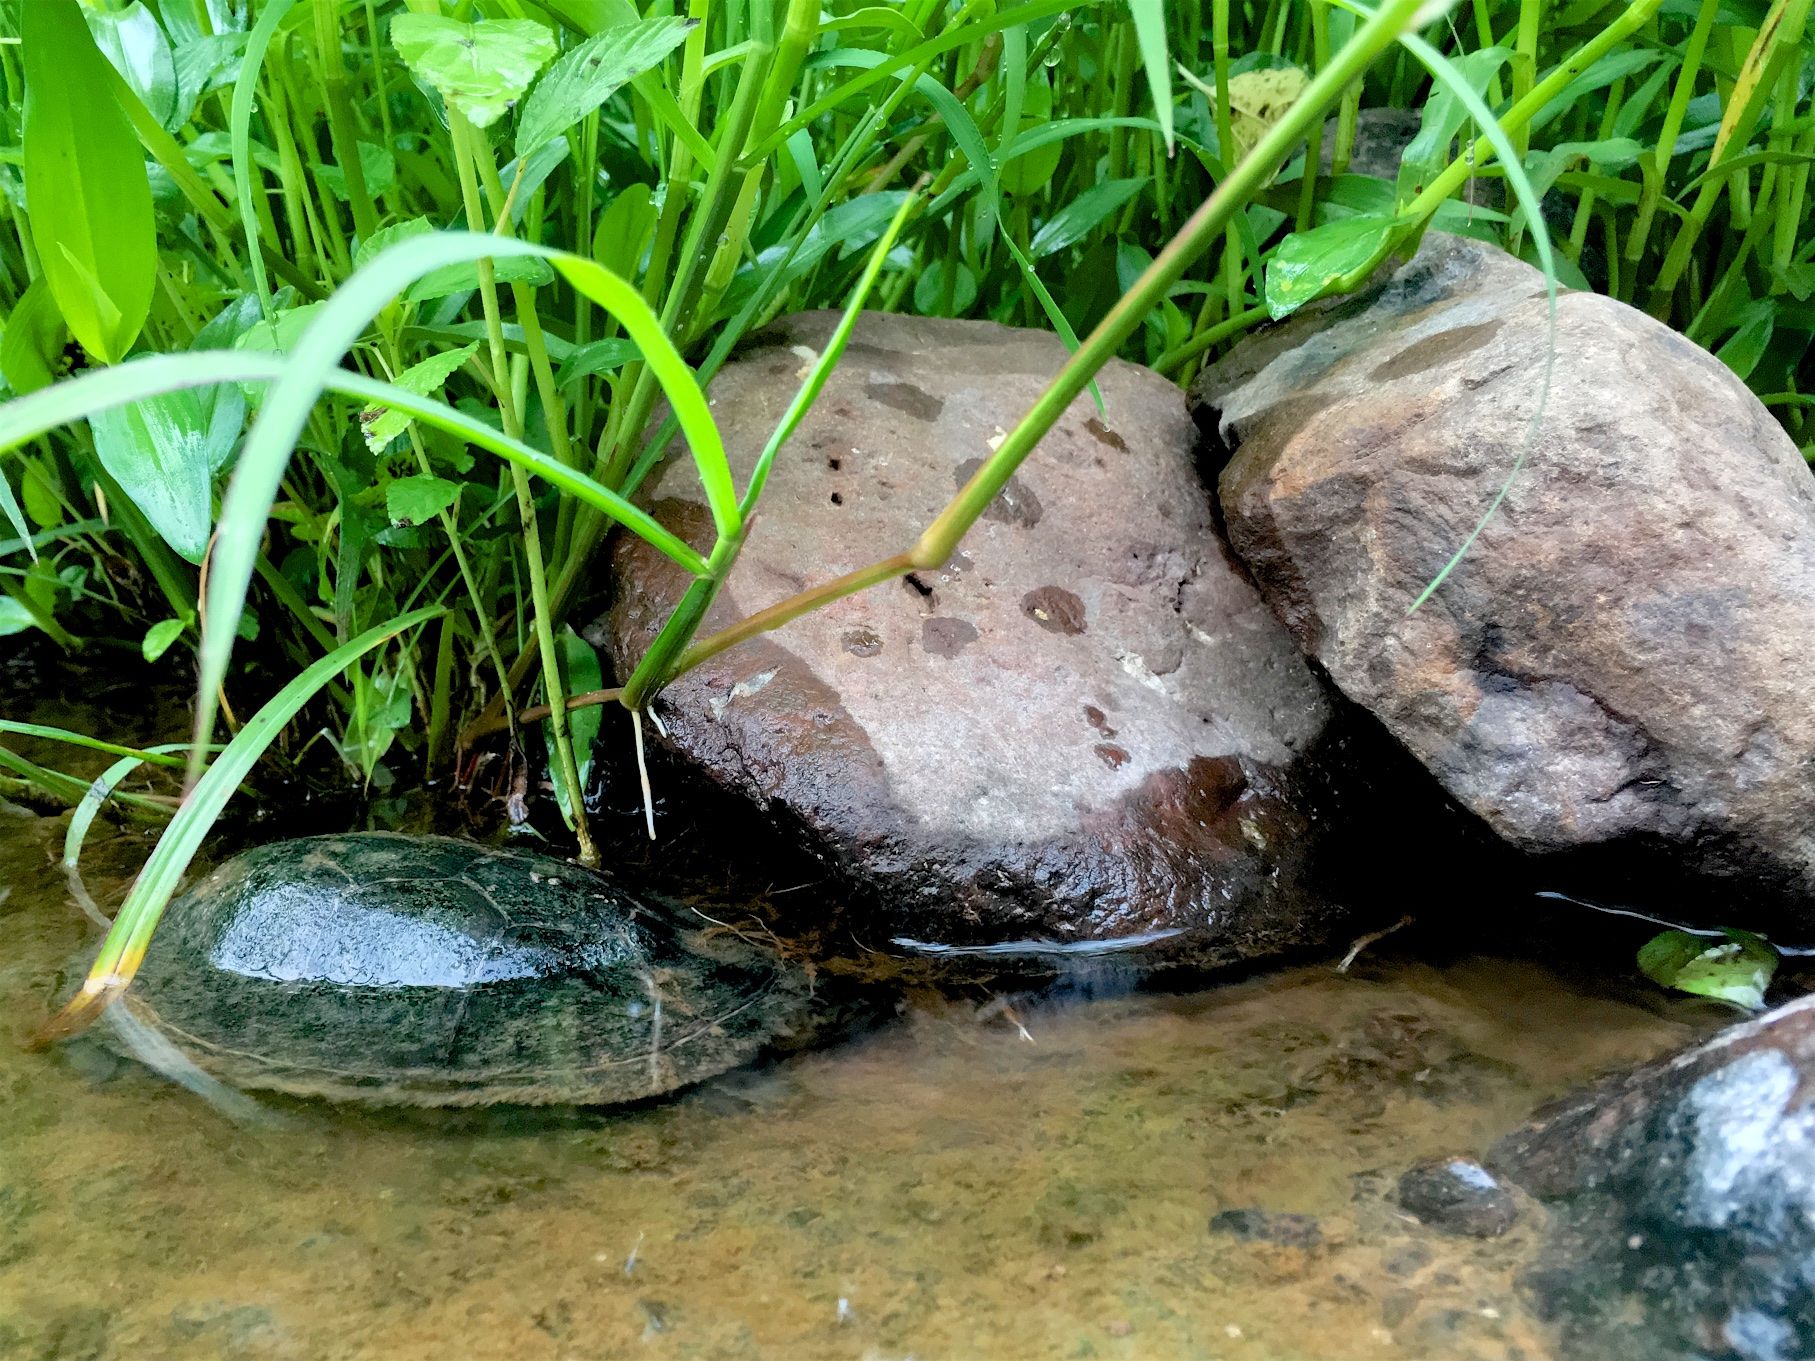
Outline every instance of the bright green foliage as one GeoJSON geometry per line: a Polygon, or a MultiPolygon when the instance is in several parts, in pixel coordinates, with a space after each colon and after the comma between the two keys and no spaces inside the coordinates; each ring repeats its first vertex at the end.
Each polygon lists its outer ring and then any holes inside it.
{"type": "Polygon", "coordinates": [[[188,390],[147,398],[131,405],[94,414],[90,422],[97,458],[171,548],[191,563],[200,563],[212,529],[212,483],[237,443],[245,412],[236,392],[217,398],[215,393],[188,390]]]}
{"type": "Polygon", "coordinates": [[[436,16],[411,13],[398,16],[391,25],[391,40],[412,71],[479,128],[490,127],[528,88],[531,81],[557,51],[554,35],[543,25],[531,20],[484,21],[468,24],[436,16]]]}
{"type": "Polygon", "coordinates": [[[518,156],[526,156],[567,131],[596,109],[629,80],[654,66],[678,46],[697,25],[692,21],[669,17],[609,28],[575,47],[557,61],[535,87],[522,108],[515,143],[518,156]]]}
{"type": "MultiPolygon", "coordinates": [[[[237,712],[344,643],[428,606],[442,622],[362,658],[306,699],[311,761],[342,761],[374,789],[448,768],[462,732],[571,688],[594,688],[567,624],[607,568],[606,530],[639,533],[696,583],[632,688],[639,701],[671,677],[754,520],[752,489],[733,485],[703,390],[742,339],[785,310],[863,306],[1049,327],[1097,363],[1114,351],[1182,381],[1259,323],[1349,286],[1431,226],[1483,236],[1671,321],[1748,379],[1802,446],[1815,446],[1815,243],[1806,0],[1635,0],[1623,7],[1486,0],[1451,12],[1328,83],[1369,16],[1331,4],[1049,0],[884,5],[847,0],[654,5],[623,0],[373,0],[212,6],[220,32],[203,33],[189,3],[0,0],[28,42],[0,45],[0,144],[25,149],[23,174],[0,157],[0,372],[15,399],[0,410],[0,629],[143,648],[173,670],[200,660],[205,738],[222,690],[237,712]],[[637,491],[668,457],[690,459],[714,514],[713,542],[686,544],[636,506],[637,491]],[[1422,124],[1403,160],[1357,142],[1358,113],[1398,108],[1422,124]],[[1183,262],[1163,250],[1221,184],[1227,212],[1183,262]],[[1268,146],[1265,176],[1235,162],[1268,146]]],[[[519,729],[570,797],[597,711],[519,729]]],[[[1002,447],[1033,458],[1041,412],[1002,447]]],[[[823,576],[810,544],[799,546],[803,579],[823,576]]],[[[931,539],[963,530],[965,505],[931,539]]]]}
{"type": "Polygon", "coordinates": [[[96,46],[77,0],[31,0],[23,9],[21,28],[25,91],[21,118],[25,185],[30,223],[39,261],[62,316],[77,340],[94,356],[109,364],[124,358],[146,320],[155,277],[156,249],[150,188],[138,142],[114,95],[115,74],[96,46]]]}
{"type": "Polygon", "coordinates": [[[1720,939],[1676,930],[1662,932],[1646,943],[1637,954],[1638,968],[1660,986],[1695,995],[1727,1001],[1754,1012],[1763,1008],[1765,994],[1778,964],[1778,953],[1760,936],[1729,928],[1720,939]]]}

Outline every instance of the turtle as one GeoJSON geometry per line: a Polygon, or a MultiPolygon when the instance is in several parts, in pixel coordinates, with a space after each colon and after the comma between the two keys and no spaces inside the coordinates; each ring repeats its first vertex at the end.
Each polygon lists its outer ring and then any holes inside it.
{"type": "Polygon", "coordinates": [[[233,1087],[384,1105],[619,1104],[660,1096],[750,1062],[775,1044],[810,1032],[815,1000],[808,972],[677,905],[633,896],[603,875],[549,856],[442,837],[372,832],[302,838],[259,846],[225,862],[168,907],[136,979],[119,1004],[206,1074],[233,1087]]]}

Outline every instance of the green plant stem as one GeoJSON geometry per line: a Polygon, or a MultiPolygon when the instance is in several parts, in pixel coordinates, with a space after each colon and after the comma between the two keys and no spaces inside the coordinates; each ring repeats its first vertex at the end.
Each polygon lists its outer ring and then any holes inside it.
{"type": "Polygon", "coordinates": [[[725,630],[694,642],[680,656],[671,674],[679,675],[738,642],[778,627],[828,603],[915,570],[931,570],[947,562],[961,540],[1045,434],[1185,272],[1263,188],[1343,92],[1401,33],[1418,9],[1418,0],[1387,0],[1317,76],[1287,114],[1261,137],[1251,152],[1225,178],[1071,356],[1033,406],[911,548],[777,603],[725,630]]]}
{"type": "MultiPolygon", "coordinates": [[[[591,836],[567,719],[564,686],[539,535],[537,515],[526,471],[514,464],[510,470],[524,536],[524,556],[529,571],[533,605],[533,626],[541,659],[544,684],[554,711],[550,721],[556,760],[569,789],[576,792],[571,811],[582,863],[596,867],[600,856],[591,836]]],[[[520,440],[522,432],[520,409],[504,376],[510,371],[502,331],[494,270],[488,257],[479,260],[477,265],[497,393],[506,435],[520,440]]],[[[484,232],[486,221],[477,177],[481,161],[491,156],[463,114],[449,106],[449,124],[470,230],[484,232]]],[[[506,672],[504,705],[514,708],[506,672]]]]}

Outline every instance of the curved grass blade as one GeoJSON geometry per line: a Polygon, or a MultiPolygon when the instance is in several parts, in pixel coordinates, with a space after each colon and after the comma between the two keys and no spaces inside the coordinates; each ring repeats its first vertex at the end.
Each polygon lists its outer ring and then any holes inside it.
{"type": "Polygon", "coordinates": [[[235,84],[230,111],[230,140],[236,196],[255,287],[264,314],[269,317],[272,311],[272,296],[260,244],[252,181],[254,170],[250,146],[250,123],[259,77],[270,42],[297,0],[268,0],[249,37],[235,84]]]}
{"type": "MultiPolygon", "coordinates": [[[[92,371],[0,406],[0,453],[53,429],[102,410],[176,390],[225,383],[274,383],[285,375],[287,363],[281,356],[247,351],[200,351],[175,355],[142,357],[104,371],[92,371]]],[[[611,517],[696,575],[704,571],[705,558],[630,501],[563,463],[440,401],[337,367],[323,384],[328,391],[398,410],[521,466],[611,517]]],[[[105,528],[97,522],[84,522],[86,530],[105,528]]]]}
{"type": "Polygon", "coordinates": [[[436,605],[411,612],[368,631],[308,666],[253,715],[203,774],[170,822],[125,899],[86,979],[76,996],[39,1031],[41,1043],[66,1036],[86,1026],[126,988],[138,970],[156,924],[206,835],[230,797],[268,747],[306,702],[359,658],[403,632],[445,612],[436,605]]]}
{"type": "Polygon", "coordinates": [[[52,726],[0,719],[0,734],[11,734],[58,742],[104,753],[174,768],[181,768],[184,763],[175,757],[164,754],[170,751],[186,749],[186,744],[141,749],[109,742],[73,731],[52,726]]]}
{"type": "MultiPolygon", "coordinates": [[[[641,348],[686,430],[720,534],[734,534],[740,524],[728,464],[703,394],[653,313],[633,286],[592,262],[548,248],[482,233],[446,232],[400,241],[357,270],[320,309],[287,359],[283,377],[271,388],[247,439],[222,502],[218,532],[210,558],[205,623],[198,652],[199,673],[195,731],[198,748],[210,735],[264,529],[284,472],[311,410],[345,355],[375,317],[401,289],[435,268],[484,258],[505,259],[532,256],[550,260],[574,286],[615,316],[641,348]]],[[[190,780],[199,777],[200,754],[192,754],[190,780]]]]}

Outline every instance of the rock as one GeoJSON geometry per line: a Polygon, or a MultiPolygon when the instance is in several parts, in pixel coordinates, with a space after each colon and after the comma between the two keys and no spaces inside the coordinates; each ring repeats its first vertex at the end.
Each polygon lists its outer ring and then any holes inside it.
{"type": "Polygon", "coordinates": [[[1439,591],[1415,614],[1406,611],[1464,540],[1513,470],[1546,382],[1547,302],[1538,272],[1482,243],[1432,235],[1412,262],[1356,298],[1315,308],[1241,345],[1193,386],[1197,417],[1232,456],[1219,479],[1229,538],[1282,622],[1348,696],[1375,714],[1455,798],[1521,850],[1539,852],[1597,850],[1666,879],[1691,913],[1697,896],[1743,889],[1787,920],[1806,919],[1815,884],[1815,720],[1802,665],[1815,638],[1815,482],[1792,443],[1731,371],[1670,329],[1609,298],[1570,292],[1557,301],[1555,362],[1541,428],[1498,511],[1439,591]],[[1705,876],[1692,895],[1681,873],[1705,876]]]}
{"type": "Polygon", "coordinates": [[[1506,1232],[1516,1220],[1517,1210],[1511,1193],[1488,1171],[1475,1162],[1464,1158],[1431,1158],[1413,1165],[1400,1179],[1397,1190],[1399,1205],[1426,1225],[1446,1233],[1479,1238],[1497,1237],[1506,1232]]]}
{"type": "Polygon", "coordinates": [[[1224,1209],[1211,1216],[1208,1227],[1211,1233],[1228,1235],[1242,1241],[1261,1242],[1310,1250],[1320,1245],[1322,1236],[1318,1220],[1313,1216],[1299,1213],[1273,1212],[1251,1207],[1224,1209]]]}
{"type": "Polygon", "coordinates": [[[1815,1356],[1815,995],[1733,1028],[1683,1053],[1634,1070],[1550,1107],[1500,1143],[1489,1163],[1552,1207],[1559,1228],[1548,1256],[1555,1266],[1534,1284],[1548,1309],[1585,1341],[1582,1354],[1632,1356],[1718,1355],[1753,1361],[1807,1361],[1815,1356]],[[1646,1318],[1642,1331],[1628,1331],[1634,1310],[1646,1318]],[[1602,1338],[1621,1339],[1618,1353],[1602,1350],[1602,1338]]]}
{"type": "MultiPolygon", "coordinates": [[[[984,943],[1033,937],[1094,941],[1160,931],[1196,932],[1200,956],[1219,962],[1273,952],[1333,931],[1337,914],[1306,886],[1314,856],[1332,827],[1329,766],[1340,758],[1325,692],[1219,543],[1192,461],[1194,434],[1179,391],[1151,372],[1117,361],[1100,375],[1105,415],[1080,396],[945,566],[879,585],[726,652],[672,685],[656,703],[673,750],[720,785],[739,792],[876,907],[882,925],[922,941],[984,943]]],[[[909,546],[1040,392],[1066,355],[1054,336],[987,324],[872,314],[861,319],[841,365],[776,464],[751,538],[704,631],[909,546]]],[[[710,394],[740,485],[837,319],[824,312],[785,318],[718,374],[710,394]]],[[[636,539],[620,535],[614,564],[619,593],[608,616],[587,632],[627,674],[687,582],[681,571],[636,539]]],[[[690,461],[676,458],[653,489],[653,512],[699,546],[711,532],[690,461]]]]}

